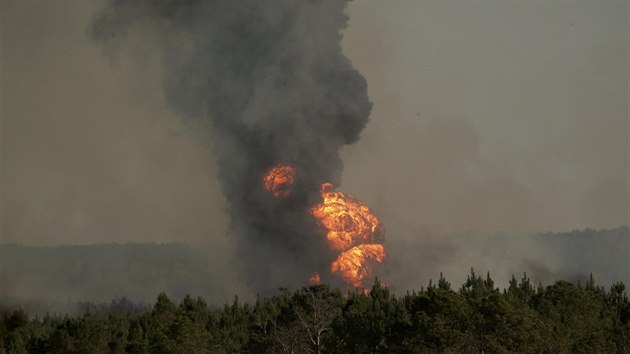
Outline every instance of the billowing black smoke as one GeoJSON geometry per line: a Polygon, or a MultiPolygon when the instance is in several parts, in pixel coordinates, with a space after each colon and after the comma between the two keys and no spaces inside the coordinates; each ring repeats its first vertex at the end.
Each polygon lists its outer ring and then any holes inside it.
{"type": "Polygon", "coordinates": [[[295,0],[253,1],[139,1],[115,0],[96,17],[92,27],[92,37],[109,50],[128,32],[141,25],[155,32],[163,52],[166,72],[164,86],[165,96],[170,106],[196,127],[209,127],[219,163],[219,178],[228,203],[232,222],[231,232],[237,239],[239,256],[244,262],[250,282],[259,292],[283,286],[295,286],[306,281],[313,272],[320,271],[324,277],[331,259],[324,246],[322,238],[307,210],[319,200],[319,187],[324,182],[340,183],[342,165],[338,152],[342,145],[355,142],[367,122],[371,110],[366,81],[342,52],[340,31],[347,25],[346,1],[299,1],[295,0]],[[297,172],[294,193],[287,199],[277,199],[262,188],[263,174],[279,162],[295,165],[297,172]]]}

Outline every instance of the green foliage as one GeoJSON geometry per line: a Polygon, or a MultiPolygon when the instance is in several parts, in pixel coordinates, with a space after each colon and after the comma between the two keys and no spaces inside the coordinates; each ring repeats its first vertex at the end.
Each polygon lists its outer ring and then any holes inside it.
{"type": "Polygon", "coordinates": [[[397,297],[376,279],[370,291],[355,291],[344,294],[325,285],[310,286],[292,292],[284,288],[272,298],[258,298],[254,306],[235,300],[219,308],[209,307],[204,299],[187,296],[179,303],[174,302],[164,293],[160,293],[152,309],[140,310],[124,298],[116,300],[104,308],[84,303],[82,315],[71,317],[46,314],[43,318],[31,318],[21,309],[3,313],[0,322],[0,353],[226,353],[245,352],[268,353],[325,353],[330,352],[375,353],[379,352],[440,353],[630,353],[630,305],[624,284],[615,282],[608,290],[596,285],[593,277],[583,286],[561,281],[546,287],[533,285],[525,273],[519,282],[514,276],[505,290],[499,292],[489,274],[482,278],[472,270],[467,280],[457,292],[441,275],[437,283],[430,282],[427,288],[397,297]]]}
{"type": "Polygon", "coordinates": [[[358,292],[350,293],[343,310],[343,316],[337,324],[335,332],[343,344],[343,352],[391,352],[400,348],[404,339],[404,335],[411,323],[411,318],[402,299],[398,299],[390,294],[389,288],[382,286],[377,279],[370,292],[358,292]]]}

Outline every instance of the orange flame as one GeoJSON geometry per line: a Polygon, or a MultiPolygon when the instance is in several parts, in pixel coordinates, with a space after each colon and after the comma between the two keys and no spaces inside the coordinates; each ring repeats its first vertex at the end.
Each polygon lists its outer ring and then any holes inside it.
{"type": "Polygon", "coordinates": [[[328,231],[326,236],[332,249],[338,251],[345,251],[359,244],[370,243],[382,243],[384,231],[379,219],[375,216],[365,204],[357,200],[354,196],[345,194],[341,192],[332,191],[333,186],[329,183],[322,184],[322,192],[323,202],[311,209],[311,212],[328,231]]]}
{"type": "Polygon", "coordinates": [[[371,264],[378,263],[382,264],[386,258],[385,250],[383,244],[362,244],[352,248],[347,251],[342,253],[331,265],[331,271],[340,275],[343,280],[355,287],[361,287],[363,280],[370,278],[372,274],[371,264]]]}
{"type": "Polygon", "coordinates": [[[321,279],[319,273],[315,273],[309,277],[309,283],[312,284],[319,284],[321,283],[321,279]]]}
{"type": "Polygon", "coordinates": [[[272,193],[276,198],[283,197],[288,197],[291,193],[290,189],[295,180],[295,168],[291,166],[283,164],[279,164],[274,167],[264,176],[263,183],[264,188],[272,193]]]}
{"type": "MultiPolygon", "coordinates": [[[[331,272],[353,287],[361,287],[364,280],[370,278],[373,274],[373,265],[385,263],[386,253],[383,245],[384,237],[384,230],[380,221],[366,205],[351,195],[334,191],[331,183],[323,183],[321,189],[322,203],[318,204],[311,208],[310,212],[327,231],[326,236],[330,249],[339,253],[338,257],[330,266],[331,272]]],[[[263,179],[263,185],[266,190],[271,192],[276,198],[287,197],[291,194],[291,189],[295,181],[295,167],[284,164],[278,164],[269,170],[263,179]]],[[[314,273],[309,279],[310,284],[319,284],[321,280],[319,273],[314,273]]]]}
{"type": "Polygon", "coordinates": [[[365,204],[361,202],[351,195],[333,191],[333,186],[329,183],[323,183],[321,190],[323,201],[311,209],[311,214],[319,221],[322,226],[328,230],[326,236],[331,249],[342,252],[331,265],[331,272],[336,273],[347,283],[355,287],[362,287],[363,280],[372,276],[372,264],[377,263],[383,263],[386,258],[386,253],[382,243],[384,239],[384,230],[380,221],[365,204]]]}

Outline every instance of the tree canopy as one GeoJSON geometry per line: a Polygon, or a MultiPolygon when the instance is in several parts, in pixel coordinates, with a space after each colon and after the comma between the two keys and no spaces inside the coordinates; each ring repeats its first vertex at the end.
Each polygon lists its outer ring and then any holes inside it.
{"type": "Polygon", "coordinates": [[[243,303],[237,298],[221,307],[209,307],[203,298],[186,296],[177,304],[164,293],[159,294],[153,307],[145,309],[135,306],[126,299],[116,299],[108,306],[82,305],[83,312],[76,316],[49,315],[32,318],[22,309],[4,312],[0,321],[0,353],[224,353],[247,352],[288,353],[389,353],[393,352],[414,353],[630,353],[630,305],[623,283],[615,283],[608,289],[596,285],[592,278],[584,285],[561,281],[545,287],[533,285],[525,273],[519,281],[514,276],[505,290],[498,289],[489,275],[480,276],[472,270],[466,281],[457,291],[441,275],[436,285],[431,281],[426,288],[397,296],[376,279],[371,289],[343,293],[326,285],[315,285],[292,291],[282,288],[276,296],[258,299],[254,304],[243,303]]]}

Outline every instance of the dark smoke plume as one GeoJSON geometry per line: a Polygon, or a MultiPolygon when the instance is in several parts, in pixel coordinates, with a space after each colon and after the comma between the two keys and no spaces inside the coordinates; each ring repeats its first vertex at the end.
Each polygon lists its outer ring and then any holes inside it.
{"type": "Polygon", "coordinates": [[[165,72],[164,92],[168,104],[196,128],[209,126],[219,165],[219,176],[231,216],[231,234],[237,238],[237,247],[252,286],[262,292],[282,286],[298,286],[317,270],[324,273],[331,259],[324,247],[321,235],[307,211],[319,198],[319,187],[325,181],[339,185],[342,167],[338,151],[344,145],[357,141],[371,111],[366,81],[342,52],[340,31],[347,25],[346,1],[154,1],[112,1],[95,19],[91,31],[92,37],[108,51],[114,50],[118,41],[139,26],[148,26],[159,40],[163,56],[165,72]],[[261,188],[261,180],[268,169],[280,162],[294,165],[297,171],[294,193],[286,200],[277,200],[261,188]]]}

